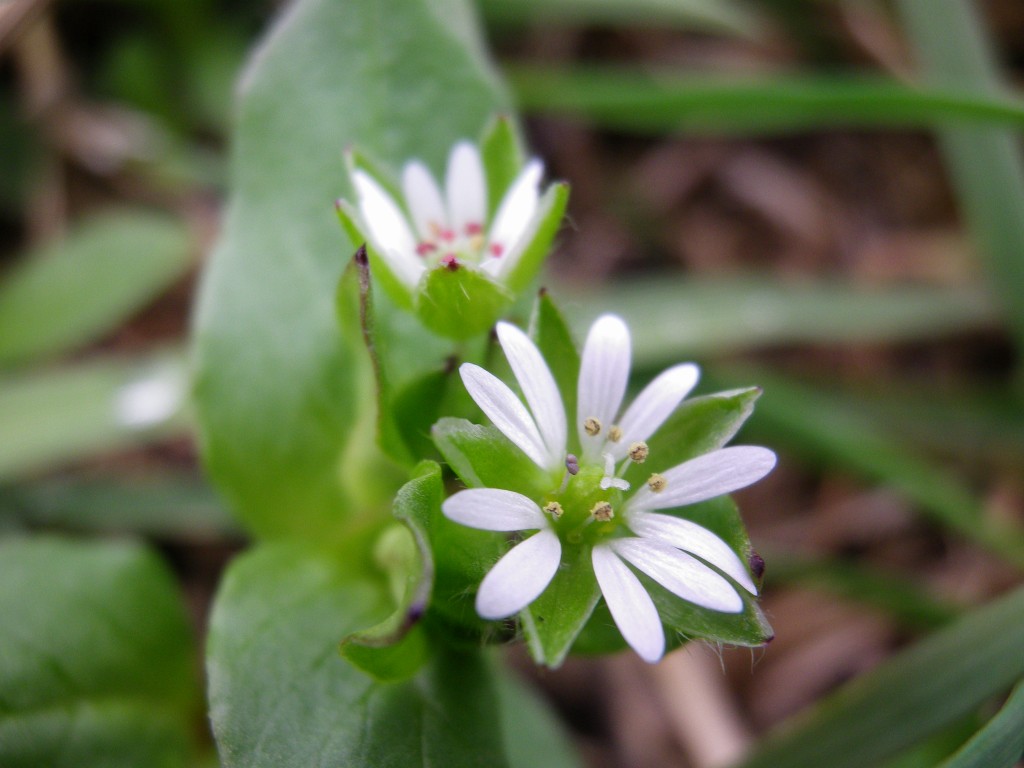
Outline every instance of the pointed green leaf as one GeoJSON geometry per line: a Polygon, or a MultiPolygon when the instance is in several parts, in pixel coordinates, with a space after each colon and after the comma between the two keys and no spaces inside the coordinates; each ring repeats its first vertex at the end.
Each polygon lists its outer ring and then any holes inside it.
{"type": "Polygon", "coordinates": [[[172,575],[156,557],[133,543],[83,543],[55,538],[8,539],[0,543],[0,676],[3,704],[0,714],[0,763],[7,768],[78,768],[82,766],[187,768],[193,764],[195,725],[199,698],[189,621],[172,575]]]}
{"type": "Polygon", "coordinates": [[[476,425],[464,419],[446,417],[438,421],[433,428],[432,433],[435,444],[445,460],[464,483],[471,488],[499,488],[518,492],[529,497],[538,497],[552,487],[552,479],[496,428],[491,426],[476,425]]]}
{"type": "Polygon", "coordinates": [[[1024,756],[1024,682],[1020,682],[1016,687],[997,715],[971,738],[966,744],[944,763],[941,768],[1014,768],[1024,756]]]}
{"type": "Polygon", "coordinates": [[[334,200],[347,191],[341,154],[346,146],[363,146],[375,156],[397,164],[415,156],[439,166],[455,139],[476,135],[492,113],[506,105],[505,95],[483,54],[469,5],[461,0],[383,0],[371,4],[313,0],[300,0],[288,6],[243,77],[232,157],[232,193],[223,233],[203,281],[195,324],[196,392],[206,461],[213,477],[230,497],[241,519],[257,534],[341,537],[352,514],[369,510],[352,494],[350,460],[363,449],[353,428],[361,415],[359,351],[344,340],[335,315],[335,291],[343,266],[359,244],[349,242],[330,212],[334,200]]]}
{"type": "Polygon", "coordinates": [[[481,158],[484,166],[487,183],[487,197],[488,201],[487,220],[491,221],[505,194],[522,168],[526,160],[518,128],[510,117],[501,114],[493,120],[484,131],[480,144],[481,158]]]}

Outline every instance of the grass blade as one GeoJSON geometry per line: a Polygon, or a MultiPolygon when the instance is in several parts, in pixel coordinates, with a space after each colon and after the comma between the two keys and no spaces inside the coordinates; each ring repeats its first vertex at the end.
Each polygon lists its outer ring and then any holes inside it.
{"type": "MultiPolygon", "coordinates": [[[[964,213],[977,241],[990,281],[1015,332],[1018,348],[1024,349],[1024,303],[1019,300],[1024,280],[1024,173],[1018,133],[997,127],[949,125],[939,132],[940,142],[964,213]]],[[[972,3],[961,0],[899,0],[907,31],[920,57],[923,80],[937,86],[997,99],[1004,98],[1006,93],[996,69],[991,48],[972,3]]]]}
{"type": "Polygon", "coordinates": [[[851,683],[768,738],[743,764],[742,768],[861,768],[892,756],[972,712],[986,700],[1009,687],[1024,674],[1024,623],[1019,620],[1024,611],[1024,587],[990,603],[896,656],[851,683]]]}
{"type": "Polygon", "coordinates": [[[641,133],[696,132],[758,134],[816,130],[832,126],[861,127],[926,126],[942,123],[991,124],[1019,129],[1024,127],[1024,103],[1004,95],[981,93],[964,84],[950,83],[944,87],[916,88],[879,78],[792,76],[739,80],[732,78],[649,73],[609,68],[584,68],[560,71],[532,66],[519,66],[508,70],[520,107],[527,112],[587,117],[605,127],[641,133]]]}
{"type": "Polygon", "coordinates": [[[1016,687],[998,714],[952,757],[942,764],[942,768],[1013,768],[1024,755],[1024,680],[1016,687]]]}

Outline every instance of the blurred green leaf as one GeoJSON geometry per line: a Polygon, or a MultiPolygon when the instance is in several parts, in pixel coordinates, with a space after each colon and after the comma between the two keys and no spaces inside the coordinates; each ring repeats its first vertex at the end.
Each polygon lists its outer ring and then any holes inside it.
{"type": "Polygon", "coordinates": [[[80,477],[50,479],[7,486],[0,489],[0,515],[19,520],[27,525],[53,527],[78,531],[94,532],[125,531],[164,538],[207,539],[238,535],[237,527],[214,490],[207,483],[192,475],[178,475],[173,473],[137,474],[119,471],[116,478],[80,477]]]}
{"type": "Polygon", "coordinates": [[[1024,756],[1024,682],[1020,682],[1016,687],[998,714],[955,754],[942,764],[942,768],[1014,768],[1024,756]]]}
{"type": "Polygon", "coordinates": [[[826,464],[853,471],[871,480],[889,485],[917,504],[923,513],[1012,562],[1024,568],[1024,527],[990,519],[977,496],[951,472],[933,465],[890,437],[884,426],[867,422],[840,397],[831,396],[824,391],[764,370],[730,369],[728,380],[758,381],[767,394],[758,402],[757,421],[751,424],[752,433],[763,435],[766,443],[795,452],[814,464],[826,464]]]}
{"type": "Polygon", "coordinates": [[[987,699],[1005,690],[1024,674],[1024,622],[1019,621],[1024,609],[1024,589],[1019,589],[975,611],[880,665],[770,735],[740,767],[745,768],[858,768],[878,763],[974,711],[987,699]]]}
{"type": "Polygon", "coordinates": [[[330,206],[346,190],[341,152],[353,143],[394,164],[418,156],[437,170],[455,139],[477,136],[491,114],[507,103],[484,55],[467,6],[458,0],[389,0],[368,4],[302,0],[289,6],[243,76],[233,155],[233,191],[223,235],[203,282],[195,327],[197,394],[207,465],[249,528],[262,535],[293,533],[320,539],[341,536],[348,517],[371,512],[370,500],[352,497],[357,484],[373,474],[356,466],[368,446],[362,402],[370,402],[361,370],[363,351],[344,339],[336,320],[334,294],[344,263],[356,249],[338,226],[330,206]]]}
{"type": "Polygon", "coordinates": [[[79,225],[67,237],[36,254],[27,254],[0,287],[0,367],[55,354],[101,337],[160,294],[184,274],[192,262],[192,243],[184,223],[168,216],[142,211],[123,212],[99,215],[79,225]]]}
{"type": "Polygon", "coordinates": [[[536,23],[608,24],[686,29],[746,36],[753,36],[759,29],[759,18],[744,5],[731,0],[479,0],[479,4],[487,21],[493,24],[536,23]]]}
{"type": "Polygon", "coordinates": [[[159,559],[136,545],[124,543],[79,543],[53,538],[3,540],[0,546],[0,673],[3,706],[0,715],[0,763],[7,768],[79,768],[86,765],[119,768],[191,766],[199,695],[190,627],[173,578],[159,559]]]}
{"type": "MultiPolygon", "coordinates": [[[[498,688],[502,683],[479,651],[436,648],[434,657],[412,681],[380,684],[337,655],[338,639],[381,618],[389,610],[382,586],[361,573],[354,552],[324,553],[293,545],[273,544],[263,546],[232,563],[218,595],[211,622],[209,646],[210,699],[213,725],[225,768],[283,768],[321,764],[370,767],[426,765],[461,766],[523,766],[506,758],[505,744],[527,735],[507,733],[508,728],[537,718],[538,714],[500,711],[498,688]]],[[[521,706],[535,706],[520,695],[514,700],[521,706]]],[[[544,761],[545,765],[566,765],[569,760],[544,761]]],[[[550,727],[542,736],[552,739],[550,727]]]]}
{"type": "Polygon", "coordinates": [[[741,80],[705,75],[660,74],[609,68],[585,68],[557,71],[550,67],[518,66],[508,70],[520,107],[524,112],[586,117],[605,127],[642,133],[705,132],[736,134],[758,134],[816,130],[831,126],[856,127],[922,126],[946,122],[1005,125],[1019,129],[1024,126],[1024,103],[1002,95],[980,95],[965,83],[949,83],[946,90],[909,87],[890,80],[857,78],[846,76],[786,76],[741,80]]]}
{"type": "Polygon", "coordinates": [[[882,289],[859,288],[833,281],[800,282],[790,285],[771,278],[696,280],[665,276],[652,279],[625,281],[613,287],[573,291],[567,287],[559,288],[560,301],[579,333],[584,333],[592,320],[603,312],[612,311],[622,315],[633,329],[634,362],[639,366],[673,363],[688,355],[716,355],[772,345],[823,342],[879,342],[940,337],[948,333],[995,325],[998,318],[987,295],[979,290],[905,286],[882,289]]]}
{"type": "MultiPolygon", "coordinates": [[[[1024,282],[1024,158],[1021,153],[1019,127],[1014,131],[994,127],[945,125],[938,135],[961,206],[977,241],[990,283],[1016,335],[1018,349],[1024,349],[1024,303],[1020,299],[1020,290],[1024,282]]],[[[921,61],[923,81],[940,87],[978,94],[991,99],[1002,99],[1009,92],[998,73],[992,47],[982,26],[975,4],[958,0],[900,0],[896,6],[901,10],[909,36],[921,61]]]]}
{"type": "Polygon", "coordinates": [[[137,359],[102,359],[38,372],[13,374],[0,378],[0,479],[15,479],[104,451],[190,433],[190,426],[185,416],[188,388],[187,369],[179,352],[168,351],[137,359]]]}
{"type": "Polygon", "coordinates": [[[582,763],[575,753],[559,720],[559,715],[513,673],[498,669],[499,683],[497,691],[503,724],[506,751],[510,768],[582,768],[582,763]]]}

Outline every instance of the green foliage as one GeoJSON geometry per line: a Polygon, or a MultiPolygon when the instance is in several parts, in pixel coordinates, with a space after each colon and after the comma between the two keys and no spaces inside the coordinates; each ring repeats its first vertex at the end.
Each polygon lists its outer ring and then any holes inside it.
{"type": "Polygon", "coordinates": [[[180,278],[192,261],[192,244],[183,223],[168,216],[140,211],[126,211],[96,216],[79,225],[68,236],[38,253],[27,254],[0,288],[0,368],[51,356],[102,337],[180,278]]]}
{"type": "Polygon", "coordinates": [[[463,2],[396,0],[371,4],[304,0],[291,6],[244,75],[233,154],[233,191],[223,235],[204,278],[195,327],[196,392],[207,464],[248,529],[265,536],[288,534],[320,538],[340,537],[349,519],[368,511],[361,487],[369,473],[344,473],[353,453],[367,450],[356,438],[367,400],[361,350],[337,328],[334,294],[345,261],[359,243],[347,242],[330,213],[331,202],[345,192],[341,150],[357,144],[394,163],[416,155],[437,167],[456,138],[475,135],[505,97],[484,59],[463,2]]]}
{"type": "Polygon", "coordinates": [[[171,574],[153,555],[131,543],[88,544],[54,538],[8,539],[0,542],[0,616],[0,688],[3,692],[3,710],[0,714],[0,763],[8,768],[101,766],[132,768],[142,765],[170,768],[191,766],[195,749],[193,728],[199,697],[189,623],[171,574]]]}
{"type": "MultiPolygon", "coordinates": [[[[508,682],[495,676],[490,663],[478,652],[439,647],[423,669],[409,682],[379,683],[336,654],[337,640],[377,620],[387,609],[386,589],[362,570],[355,552],[324,552],[295,545],[265,544],[233,563],[223,583],[212,615],[209,648],[210,699],[213,725],[224,766],[287,768],[321,762],[357,767],[433,764],[451,766],[526,766],[522,760],[511,762],[505,745],[522,737],[507,730],[544,717],[528,711],[538,706],[520,690],[498,693],[508,682]],[[499,710],[499,701],[511,698],[522,711],[499,710]]],[[[553,754],[551,765],[570,764],[564,746],[553,754]]],[[[543,735],[550,741],[559,739],[548,726],[543,735]]]]}
{"type": "Polygon", "coordinates": [[[132,360],[100,359],[61,368],[0,376],[0,463],[0,479],[20,479],[62,463],[94,455],[98,452],[130,446],[187,433],[190,425],[185,417],[188,384],[186,368],[181,354],[172,350],[132,360]]]}
{"type": "Polygon", "coordinates": [[[1007,689],[1024,674],[1024,654],[1019,653],[1024,641],[1024,626],[1019,619],[1024,606],[1024,590],[1019,589],[975,611],[887,661],[868,674],[857,679],[767,739],[741,768],[808,768],[827,765],[837,768],[852,768],[877,763],[967,715],[990,697],[1007,689]]]}

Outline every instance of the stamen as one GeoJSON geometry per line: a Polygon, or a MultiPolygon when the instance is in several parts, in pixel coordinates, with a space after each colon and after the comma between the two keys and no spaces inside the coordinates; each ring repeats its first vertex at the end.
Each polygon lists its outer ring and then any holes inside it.
{"type": "Polygon", "coordinates": [[[586,418],[583,423],[584,431],[591,437],[597,436],[602,431],[602,423],[595,417],[591,416],[586,418]]]}
{"type": "Polygon", "coordinates": [[[649,446],[644,442],[634,442],[629,446],[628,453],[629,459],[636,463],[642,463],[648,458],[649,452],[649,446]]]}
{"type": "Polygon", "coordinates": [[[416,251],[419,256],[424,257],[437,250],[437,246],[433,243],[424,241],[418,244],[416,248],[416,251]]]}
{"type": "Polygon", "coordinates": [[[496,258],[500,258],[504,253],[505,250],[503,245],[500,243],[492,243],[489,248],[490,255],[496,258]]]}
{"type": "Polygon", "coordinates": [[[576,475],[579,471],[578,457],[571,453],[566,456],[565,465],[567,470],[570,475],[576,475]]]}
{"type": "Polygon", "coordinates": [[[447,242],[452,242],[455,238],[455,234],[453,230],[449,229],[441,229],[439,232],[439,238],[447,242]]]}
{"type": "Polygon", "coordinates": [[[561,505],[557,501],[553,501],[544,506],[543,511],[551,515],[556,520],[562,517],[564,511],[561,505]]]}
{"type": "Polygon", "coordinates": [[[475,253],[479,252],[483,246],[484,242],[484,238],[481,234],[477,234],[468,238],[468,249],[475,253]]]}
{"type": "Polygon", "coordinates": [[[461,266],[455,254],[449,253],[440,259],[439,264],[451,271],[457,271],[461,266]]]}
{"type": "Polygon", "coordinates": [[[470,237],[476,236],[481,234],[483,230],[481,224],[474,222],[470,222],[465,225],[465,234],[470,237]]]}
{"type": "Polygon", "coordinates": [[[647,484],[651,491],[655,493],[659,493],[663,491],[667,485],[667,481],[665,477],[657,473],[653,473],[648,479],[647,484]]]}
{"type": "Polygon", "coordinates": [[[612,425],[609,430],[608,439],[613,442],[618,442],[623,438],[623,433],[620,427],[616,425],[612,425]]]}
{"type": "Polygon", "coordinates": [[[610,503],[606,501],[600,501],[595,504],[590,513],[594,520],[601,522],[608,522],[614,518],[614,512],[610,503]]]}

